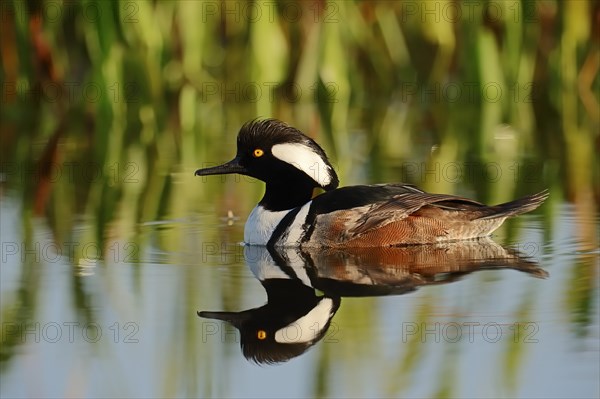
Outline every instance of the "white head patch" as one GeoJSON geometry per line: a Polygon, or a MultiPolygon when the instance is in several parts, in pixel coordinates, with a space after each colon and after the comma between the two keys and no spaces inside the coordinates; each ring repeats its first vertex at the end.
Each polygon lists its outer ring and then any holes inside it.
{"type": "Polygon", "coordinates": [[[311,309],[311,311],[291,324],[276,331],[275,336],[275,341],[279,343],[289,344],[298,343],[305,343],[316,339],[327,324],[330,318],[333,307],[333,300],[330,298],[323,298],[315,308],[311,309]]]}
{"type": "Polygon", "coordinates": [[[307,146],[299,143],[284,143],[274,145],[271,150],[273,155],[277,158],[293,166],[302,171],[323,187],[331,183],[332,179],[331,168],[320,155],[307,146]]]}

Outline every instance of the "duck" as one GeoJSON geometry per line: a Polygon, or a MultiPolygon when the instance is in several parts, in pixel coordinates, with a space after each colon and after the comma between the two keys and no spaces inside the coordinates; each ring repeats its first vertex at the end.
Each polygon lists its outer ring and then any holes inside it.
{"type": "MultiPolygon", "coordinates": [[[[340,296],[317,295],[314,288],[294,276],[278,276],[265,278],[259,281],[267,293],[267,303],[260,307],[237,311],[198,311],[197,315],[202,318],[225,321],[237,329],[239,333],[239,343],[244,357],[259,364],[270,364],[284,362],[302,354],[327,336],[333,318],[340,306],[341,300],[340,296]]],[[[335,327],[330,332],[330,336],[337,332],[335,327]]]]}
{"type": "Polygon", "coordinates": [[[323,148],[312,139],[291,125],[276,119],[255,119],[246,123],[240,128],[237,138],[237,153],[232,160],[221,165],[195,170],[195,176],[239,174],[259,179],[265,183],[265,193],[248,217],[244,227],[244,244],[272,247],[342,248],[387,247],[426,244],[475,239],[490,236],[507,218],[529,212],[540,206],[549,197],[546,190],[498,205],[489,206],[471,199],[449,194],[428,193],[410,184],[399,183],[356,185],[338,188],[339,179],[323,148]],[[314,196],[315,189],[323,189],[322,193],[314,196]]]}
{"type": "MultiPolygon", "coordinates": [[[[417,290],[428,286],[448,284],[461,280],[470,274],[486,270],[515,270],[536,278],[545,278],[549,275],[534,259],[512,248],[504,248],[487,237],[479,240],[467,240],[434,244],[402,246],[379,248],[339,248],[331,249],[288,247],[242,246],[244,262],[265,291],[267,301],[263,306],[237,311],[196,311],[200,318],[226,322],[236,328],[238,332],[236,339],[245,358],[258,364],[271,364],[284,362],[301,355],[322,340],[326,342],[337,342],[340,327],[332,321],[345,297],[371,297],[409,294],[417,290]]],[[[223,329],[214,326],[203,329],[205,337],[217,334],[220,329],[222,338],[230,335],[223,329]]]]}

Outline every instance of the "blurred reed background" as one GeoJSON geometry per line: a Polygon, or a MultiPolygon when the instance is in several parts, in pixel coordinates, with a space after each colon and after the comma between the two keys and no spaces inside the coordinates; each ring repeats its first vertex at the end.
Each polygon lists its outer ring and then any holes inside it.
{"type": "MultiPolygon", "coordinates": [[[[186,220],[199,213],[216,225],[230,211],[243,219],[262,195],[262,185],[245,178],[194,178],[194,169],[233,158],[238,128],[249,119],[270,116],[285,120],[320,141],[341,173],[342,184],[403,181],[437,192],[466,194],[482,201],[496,203],[549,187],[551,193],[543,223],[548,237],[552,235],[555,205],[573,202],[581,219],[595,220],[600,192],[599,154],[600,106],[600,2],[590,0],[562,1],[286,1],[257,2],[215,1],[1,1],[1,199],[17,198],[24,245],[36,240],[35,227],[41,219],[55,242],[98,242],[102,257],[115,249],[115,242],[134,243],[136,250],[124,259],[131,262],[149,246],[149,225],[155,221],[186,220]]],[[[589,252],[574,271],[567,299],[573,323],[587,325],[591,317],[597,261],[589,252]]],[[[29,257],[22,265],[21,288],[14,302],[2,305],[2,320],[28,321],[33,317],[40,280],[29,257]]],[[[72,255],[74,304],[85,318],[93,318],[89,294],[83,281],[81,246],[72,255]]],[[[186,229],[160,230],[151,245],[174,255],[169,261],[176,264],[186,229]]],[[[197,233],[193,242],[234,242],[241,240],[242,222],[231,227],[197,233]]],[[[597,225],[591,222],[577,232],[583,249],[598,248],[597,225]]],[[[353,304],[353,316],[369,317],[370,300],[353,304]]],[[[12,356],[15,343],[3,341],[2,360],[12,356]]],[[[198,303],[196,287],[185,285],[191,303],[198,303]]],[[[197,330],[185,325],[192,343],[197,330]]],[[[218,287],[204,287],[212,293],[220,293],[218,287]]]]}

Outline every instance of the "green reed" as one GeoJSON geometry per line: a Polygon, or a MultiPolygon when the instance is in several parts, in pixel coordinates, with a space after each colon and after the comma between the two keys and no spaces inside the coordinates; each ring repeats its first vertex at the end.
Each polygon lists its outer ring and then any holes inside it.
{"type": "MultiPolygon", "coordinates": [[[[99,223],[97,238],[102,240],[104,224],[116,217],[117,205],[125,195],[139,204],[131,209],[132,222],[151,220],[170,209],[173,177],[188,174],[196,165],[229,156],[235,132],[242,123],[257,116],[282,118],[323,141],[344,177],[351,175],[355,159],[369,159],[376,167],[369,172],[376,179],[385,164],[417,159],[430,164],[472,160],[520,162],[526,154],[552,157],[565,166],[558,175],[569,182],[569,192],[590,185],[598,176],[591,144],[596,139],[598,123],[598,79],[593,76],[599,46],[591,39],[596,2],[503,2],[481,7],[459,18],[452,10],[464,10],[465,4],[402,2],[284,2],[249,5],[242,2],[86,2],[78,3],[11,1],[4,5],[6,13],[2,75],[5,86],[3,114],[3,160],[44,170],[68,162],[94,162],[101,179],[80,178],[75,189],[56,190],[43,173],[35,182],[9,178],[8,185],[23,186],[37,213],[62,212],[48,205],[59,195],[61,204],[73,204],[77,212],[91,212],[99,223]]],[[[186,183],[184,197],[190,199],[211,192],[186,183]]],[[[424,182],[425,186],[439,187],[439,182],[424,182]]],[[[453,190],[451,182],[437,189],[453,190]]]]}

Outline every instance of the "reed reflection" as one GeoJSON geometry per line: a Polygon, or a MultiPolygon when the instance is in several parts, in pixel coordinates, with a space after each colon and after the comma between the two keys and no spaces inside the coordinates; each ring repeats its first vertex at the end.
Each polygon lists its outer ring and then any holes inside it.
{"type": "Polygon", "coordinates": [[[333,319],[341,304],[341,297],[362,297],[407,294],[423,286],[451,283],[475,271],[490,269],[513,269],[541,279],[547,277],[547,272],[539,267],[535,260],[515,250],[503,247],[488,239],[438,244],[380,248],[315,249],[285,248],[270,248],[259,246],[245,246],[244,251],[245,261],[267,292],[267,303],[263,306],[238,312],[208,311],[198,311],[199,317],[226,321],[239,330],[242,353],[248,359],[260,364],[284,362],[300,355],[325,337],[333,319]]]}

